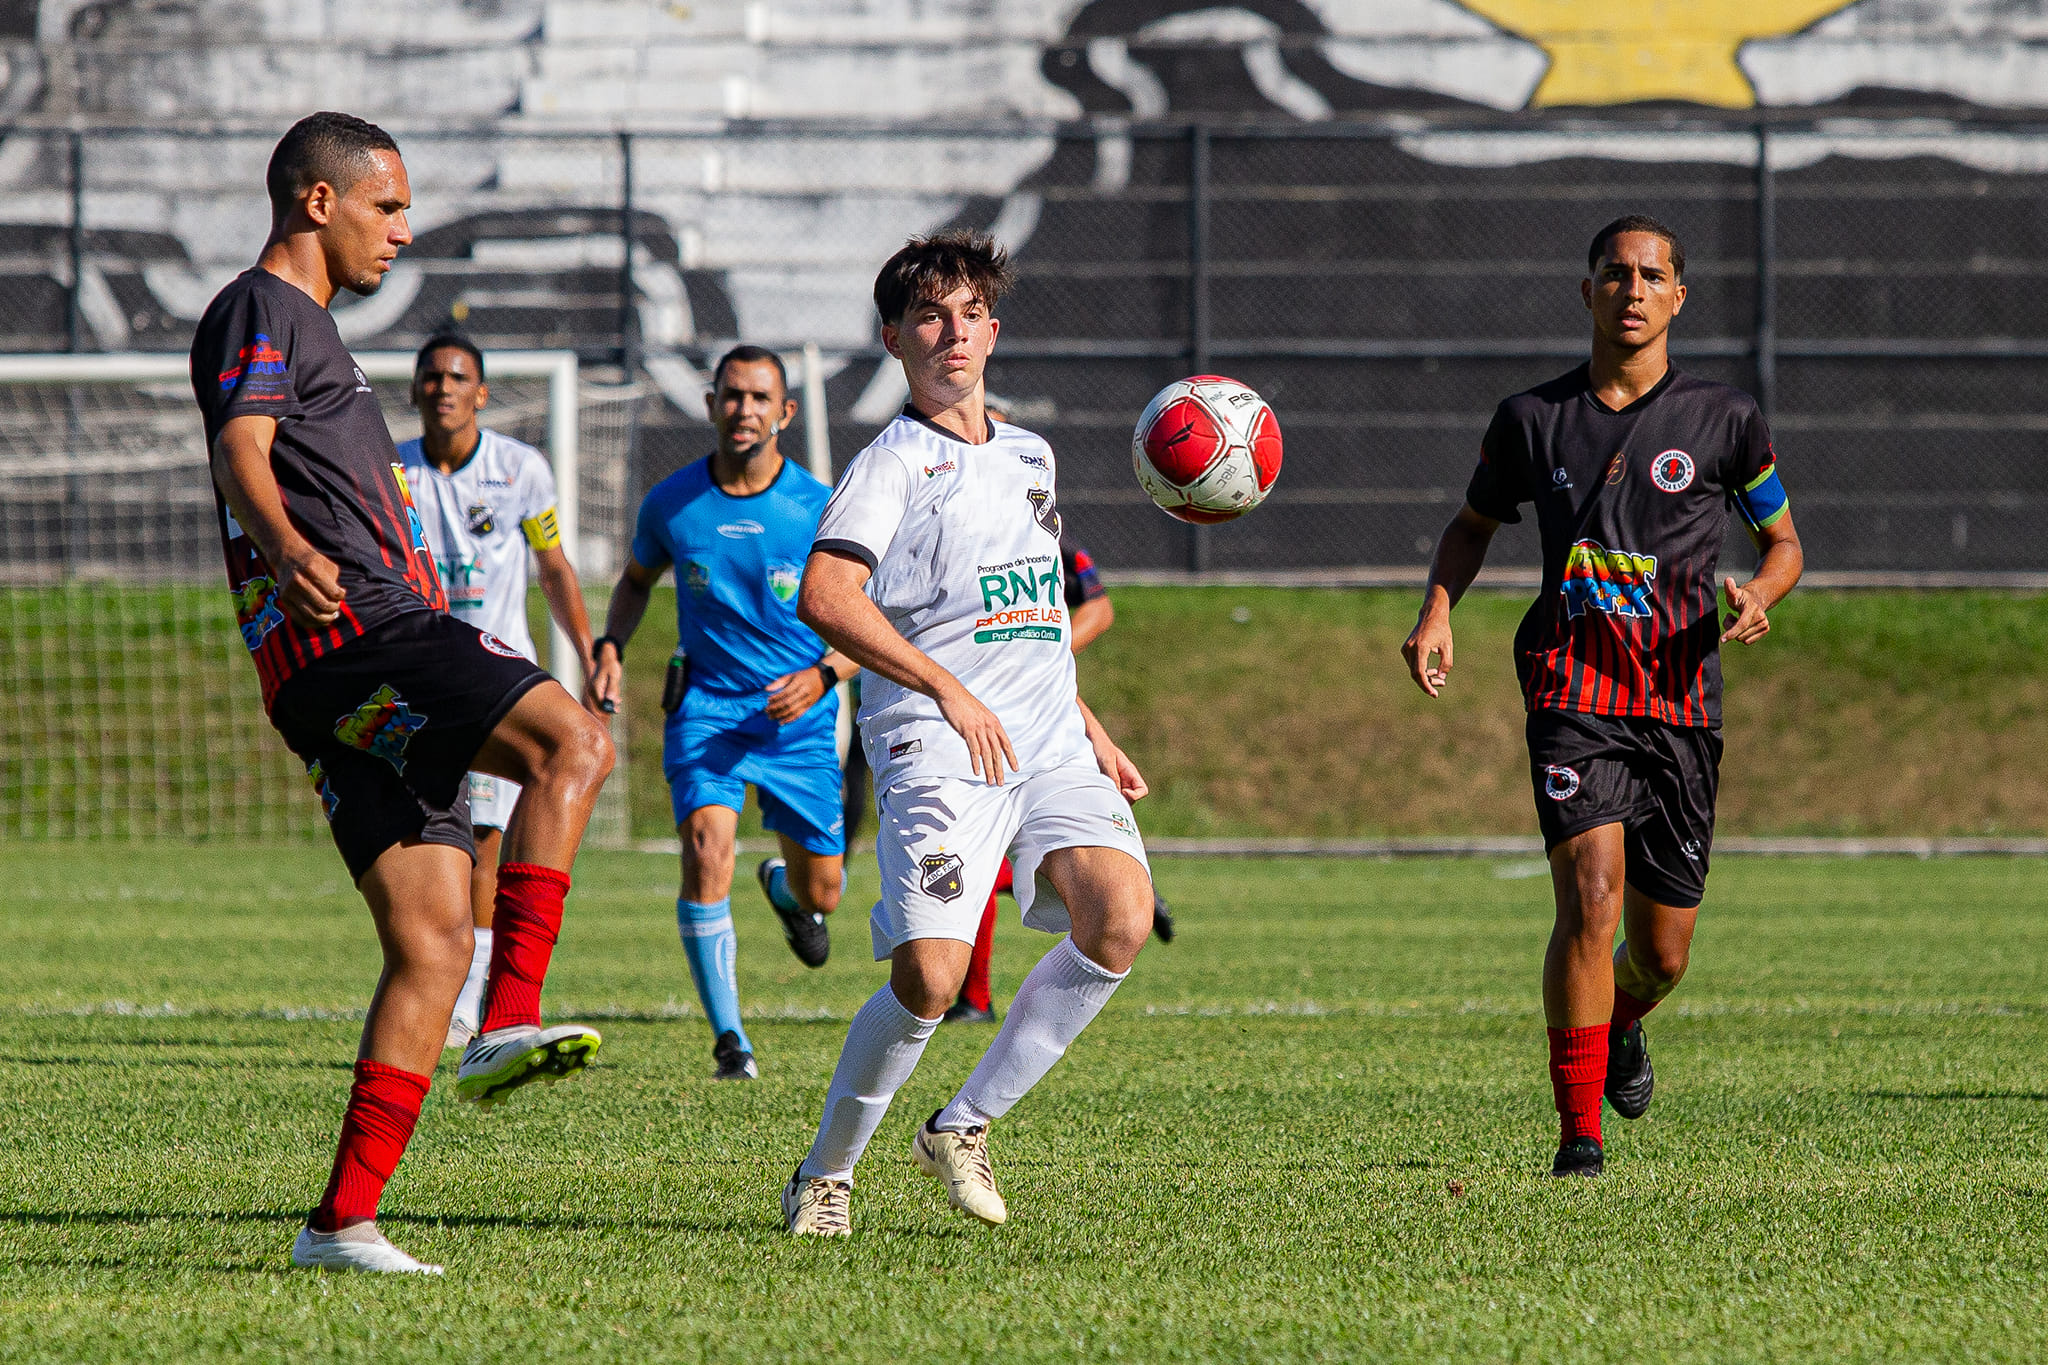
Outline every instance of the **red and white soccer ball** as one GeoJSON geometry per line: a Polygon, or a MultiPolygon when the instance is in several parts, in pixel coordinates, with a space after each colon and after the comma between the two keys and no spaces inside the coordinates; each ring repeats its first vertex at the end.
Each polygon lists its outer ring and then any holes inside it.
{"type": "Polygon", "coordinates": [[[1258,506],[1270,492],[1283,462],[1280,426],[1268,405],[1253,389],[1227,378],[1205,374],[1177,381],[1160,390],[1140,416],[1133,437],[1133,461],[1137,479],[1151,500],[1172,516],[1197,525],[1231,521],[1258,506]]]}

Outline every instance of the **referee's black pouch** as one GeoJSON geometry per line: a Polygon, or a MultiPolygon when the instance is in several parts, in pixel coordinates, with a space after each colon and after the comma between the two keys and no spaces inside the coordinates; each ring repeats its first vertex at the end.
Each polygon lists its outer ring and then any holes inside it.
{"type": "Polygon", "coordinates": [[[688,686],[688,657],[682,648],[678,647],[668,662],[661,702],[662,711],[672,716],[680,707],[688,686]]]}

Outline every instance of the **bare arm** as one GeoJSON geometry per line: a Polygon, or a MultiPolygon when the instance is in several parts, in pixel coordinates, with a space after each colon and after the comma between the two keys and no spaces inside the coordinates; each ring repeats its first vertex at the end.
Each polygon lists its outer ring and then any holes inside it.
{"type": "Polygon", "coordinates": [[[1114,742],[1086,702],[1077,697],[1085,728],[1101,769],[1115,784],[1127,800],[1134,802],[1145,796],[1150,789],[1141,774],[1125,752],[1114,742]]]}
{"type": "Polygon", "coordinates": [[[858,671],[858,665],[839,651],[828,648],[817,664],[777,677],[765,688],[771,698],[765,711],[779,725],[785,725],[802,715],[823,698],[827,690],[819,666],[829,667],[842,682],[858,671]]]}
{"type": "Polygon", "coordinates": [[[1731,613],[1720,641],[1754,644],[1770,631],[1767,612],[1790,593],[1804,572],[1803,550],[1788,507],[1768,528],[1752,532],[1752,539],[1763,552],[1754,577],[1747,584],[1739,585],[1731,575],[1724,587],[1731,613]]]}
{"type": "MultiPolygon", "coordinates": [[[[622,642],[629,641],[639,625],[650,602],[652,589],[665,568],[647,568],[629,555],[626,567],[614,589],[608,608],[604,635],[622,642]]],[[[607,647],[593,652],[593,664],[589,689],[600,705],[610,702],[615,710],[622,699],[622,660],[617,650],[607,647]]]]}
{"type": "Polygon", "coordinates": [[[337,565],[313,548],[291,523],[269,461],[278,422],[270,417],[247,415],[230,419],[216,439],[210,460],[212,476],[237,523],[249,536],[277,577],[279,607],[294,621],[307,627],[328,626],[338,617],[345,592],[340,583],[337,565]]]}
{"type": "Polygon", "coordinates": [[[1010,771],[1019,767],[1013,749],[1000,721],[951,674],[901,636],[863,590],[872,572],[857,556],[834,550],[816,550],[809,556],[798,599],[798,616],[832,647],[859,666],[937,701],[943,717],[967,743],[973,771],[992,785],[1002,784],[1005,760],[1010,771]]]}
{"type": "Polygon", "coordinates": [[[535,552],[540,576],[540,584],[552,618],[571,639],[585,675],[584,705],[595,714],[600,713],[602,700],[593,688],[594,670],[591,654],[591,633],[587,612],[576,573],[565,552],[558,546],[552,549],[535,552]]]}
{"type": "Polygon", "coordinates": [[[1078,654],[1113,625],[1115,614],[1111,600],[1106,594],[1083,602],[1071,611],[1070,648],[1078,654]]]}
{"type": "Polygon", "coordinates": [[[1453,641],[1449,613],[1472,584],[1484,562],[1486,552],[1501,523],[1483,515],[1464,504],[1446,528],[1437,545],[1416,626],[1401,648],[1415,683],[1433,698],[1447,682],[1453,665],[1453,641]],[[1436,668],[1428,665],[1432,654],[1440,659],[1436,668]]]}

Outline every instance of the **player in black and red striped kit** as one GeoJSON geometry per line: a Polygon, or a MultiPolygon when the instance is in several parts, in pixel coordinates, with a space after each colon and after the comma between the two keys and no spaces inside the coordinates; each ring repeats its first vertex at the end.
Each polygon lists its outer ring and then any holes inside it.
{"type": "Polygon", "coordinates": [[[405,243],[411,190],[395,142],[378,127],[341,113],[304,118],[277,144],[266,177],[274,222],[257,265],[227,285],[203,314],[191,351],[192,379],[205,427],[226,564],[241,635],[256,664],[268,718],[307,767],[335,841],[375,920],[385,966],[368,1011],[330,1183],[291,1251],[297,1266],[438,1274],[384,1240],[374,1222],[380,1196],[412,1135],[471,956],[470,876],[474,857],[465,774],[472,768],[520,782],[526,790],[505,840],[482,1032],[468,1047],[457,1080],[461,1098],[488,1101],[530,1080],[583,1067],[602,1040],[581,1025],[540,1028],[539,999],[575,853],[614,754],[603,726],[519,651],[452,617],[377,399],[343,343],[327,306],[340,291],[373,294],[405,243]]]}
{"type": "Polygon", "coordinates": [[[1601,1094],[1631,1120],[1647,1110],[1654,1082],[1641,1021],[1683,976],[1707,874],[1721,749],[1719,645],[1757,642],[1769,629],[1767,612],[1796,585],[1804,563],[1764,419],[1749,394],[1672,369],[1667,356],[1668,328],[1685,301],[1683,249],[1670,229],[1642,215],[1609,223],[1593,240],[1582,293],[1595,330],[1590,363],[1499,405],[1462,507],[1439,541],[1417,626],[1402,648],[1415,682],[1432,697],[1447,683],[1454,654],[1449,612],[1477,575],[1494,532],[1534,503],[1544,554],[1543,586],[1517,632],[1514,655],[1525,700],[1535,802],[1553,874],[1557,916],[1542,972],[1552,1083],[1562,1129],[1552,1174],[1595,1176],[1602,1170],[1601,1094]],[[1763,556],[1748,584],[1726,579],[1727,621],[1717,613],[1716,572],[1731,510],[1740,512],[1763,556]]]}

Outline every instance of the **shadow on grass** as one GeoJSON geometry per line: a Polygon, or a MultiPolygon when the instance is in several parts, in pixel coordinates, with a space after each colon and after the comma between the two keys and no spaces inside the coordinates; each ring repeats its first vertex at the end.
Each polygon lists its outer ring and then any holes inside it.
{"type": "Polygon", "coordinates": [[[0,1061],[0,1065],[136,1068],[154,1067],[243,1071],[260,1069],[353,1071],[354,1061],[279,1060],[158,1058],[19,1057],[0,1061]]]}
{"type": "Polygon", "coordinates": [[[1939,1102],[2015,1100],[2019,1101],[2048,1102],[2048,1092],[2030,1091],[1964,1091],[1960,1090],[1923,1092],[1877,1090],[1856,1092],[1861,1098],[1939,1102]]]}

